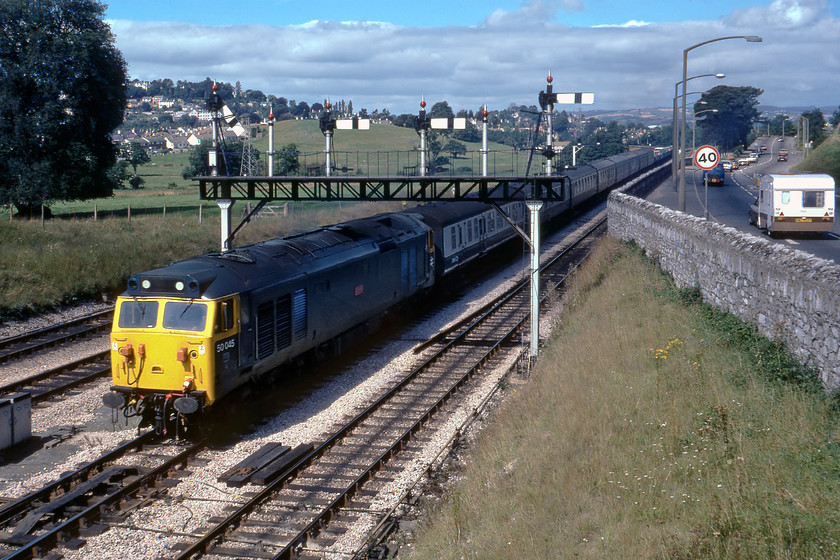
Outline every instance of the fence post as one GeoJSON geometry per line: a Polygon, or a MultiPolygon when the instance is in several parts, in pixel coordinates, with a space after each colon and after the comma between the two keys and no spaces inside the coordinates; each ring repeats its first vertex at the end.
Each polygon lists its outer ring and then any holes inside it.
{"type": "Polygon", "coordinates": [[[166,204],[164,204],[163,207],[163,216],[162,216],[165,220],[166,214],[166,204]]]}
{"type": "Polygon", "coordinates": [[[95,203],[94,208],[94,221],[97,221],[98,217],[97,205],[95,203]]]}
{"type": "Polygon", "coordinates": [[[130,203],[127,208],[127,214],[128,224],[130,227],[131,223],[131,208],[130,203]]]}
{"type": "Polygon", "coordinates": [[[200,203],[199,210],[199,224],[202,224],[203,212],[203,203],[200,203]]]}

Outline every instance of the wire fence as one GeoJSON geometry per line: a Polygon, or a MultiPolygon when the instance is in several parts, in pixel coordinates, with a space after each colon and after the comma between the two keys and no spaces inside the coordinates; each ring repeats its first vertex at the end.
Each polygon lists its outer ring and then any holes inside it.
{"type": "MultiPolygon", "coordinates": [[[[343,151],[333,150],[330,154],[330,176],[396,177],[419,176],[421,163],[420,152],[416,150],[400,151],[343,151]]],[[[482,163],[482,152],[478,150],[460,152],[444,152],[430,153],[426,159],[426,176],[478,176],[483,174],[482,163]]],[[[488,165],[487,176],[520,176],[525,175],[531,154],[529,150],[509,150],[505,151],[491,150],[487,153],[488,165]]],[[[272,175],[285,175],[281,161],[298,161],[298,170],[290,175],[313,176],[326,176],[326,152],[297,152],[287,153],[278,151],[275,155],[275,171],[272,175]]],[[[534,172],[534,163],[544,164],[544,157],[540,155],[533,158],[530,173],[534,172]]]]}

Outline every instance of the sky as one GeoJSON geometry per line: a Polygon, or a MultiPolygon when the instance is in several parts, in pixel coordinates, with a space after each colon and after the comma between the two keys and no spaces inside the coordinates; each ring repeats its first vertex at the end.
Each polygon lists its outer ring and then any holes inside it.
{"type": "MultiPolygon", "coordinates": [[[[759,111],[765,106],[838,108],[840,98],[840,0],[426,0],[418,3],[401,0],[243,0],[227,2],[216,0],[107,0],[106,17],[132,78],[200,81],[209,78],[301,102],[352,101],[354,108],[416,114],[423,98],[429,106],[444,100],[455,110],[502,109],[514,105],[536,105],[550,71],[555,92],[594,92],[596,102],[581,109],[621,110],[672,107],[676,84],[682,79],[684,50],[688,49],[687,76],[724,73],[726,78],[702,77],[688,82],[689,103],[702,91],[720,85],[761,88],[759,111]],[[761,36],[762,43],[738,38],[701,43],[731,36],[761,36]]],[[[578,110],[574,105],[556,105],[556,110],[578,110]]]]}

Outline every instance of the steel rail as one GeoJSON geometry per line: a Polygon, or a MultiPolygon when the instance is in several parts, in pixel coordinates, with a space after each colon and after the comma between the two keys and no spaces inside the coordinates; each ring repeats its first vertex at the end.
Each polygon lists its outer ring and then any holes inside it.
{"type": "MultiPolygon", "coordinates": [[[[11,346],[24,344],[29,340],[44,336],[50,336],[50,333],[73,328],[89,322],[98,320],[113,314],[113,310],[105,310],[74,319],[70,321],[24,333],[11,337],[0,339],[0,348],[7,348],[11,346]]],[[[110,322],[93,325],[86,328],[68,333],[37,343],[0,354],[0,364],[19,358],[24,355],[31,354],[42,348],[53,346],[103,330],[110,326],[110,322]]]]}
{"type": "Polygon", "coordinates": [[[12,518],[24,512],[35,501],[48,502],[51,496],[59,491],[66,492],[79,483],[87,480],[90,474],[101,471],[105,465],[112,463],[120,458],[130,451],[136,448],[141,448],[152,441],[155,436],[154,431],[148,431],[132,440],[54,481],[41,488],[31,492],[0,508],[0,525],[8,524],[12,518]]]}
{"type": "MultiPolygon", "coordinates": [[[[107,350],[60,366],[8,384],[0,387],[0,395],[17,392],[26,387],[55,376],[67,375],[73,370],[86,365],[107,359],[111,352],[107,350]]],[[[33,393],[33,402],[37,402],[64,390],[79,385],[97,377],[101,376],[110,371],[110,363],[107,368],[98,370],[57,387],[33,393]]]]}
{"type": "MultiPolygon", "coordinates": [[[[451,348],[455,346],[470,334],[499,308],[510,299],[511,295],[498,302],[494,308],[485,312],[463,331],[450,340],[377,400],[368,406],[316,448],[282,473],[277,480],[259,493],[248,503],[241,506],[190,546],[181,551],[175,560],[185,560],[205,553],[215,540],[223,536],[228,529],[238,524],[239,520],[250,513],[284,486],[289,479],[294,477],[320,457],[337,442],[403,389],[451,348]]],[[[396,447],[402,447],[406,438],[411,436],[461,385],[497,351],[500,346],[510,340],[522,327],[528,316],[524,318],[508,331],[480,357],[476,363],[431,407],[376,461],[375,465],[381,464],[383,458],[393,456],[396,447]]],[[[361,484],[369,479],[374,466],[372,466],[349,485],[348,489],[359,488],[361,484]]],[[[346,493],[329,506],[333,508],[347,502],[346,493]]],[[[307,527],[310,529],[326,521],[320,516],[307,527]]],[[[301,538],[306,538],[299,535],[286,548],[290,547],[301,538]]],[[[292,558],[281,553],[277,558],[292,558]]]]}
{"type": "Polygon", "coordinates": [[[68,537],[77,535],[78,531],[97,519],[119,501],[139,490],[150,485],[173,469],[180,465],[185,465],[190,457],[204,449],[207,444],[201,440],[165,462],[145,475],[139,477],[117,491],[105,497],[81,511],[54,528],[6,556],[3,560],[9,560],[28,559],[41,557],[44,551],[49,550],[68,537]]]}

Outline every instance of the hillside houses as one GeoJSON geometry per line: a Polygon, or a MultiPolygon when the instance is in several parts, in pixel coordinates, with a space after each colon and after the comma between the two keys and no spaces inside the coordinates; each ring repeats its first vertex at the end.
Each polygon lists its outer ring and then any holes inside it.
{"type": "MultiPolygon", "coordinates": [[[[210,125],[192,130],[179,129],[168,131],[122,131],[118,130],[110,136],[115,143],[122,144],[138,143],[146,149],[150,155],[173,152],[185,152],[200,144],[202,140],[212,140],[212,131],[210,125]]],[[[237,142],[241,140],[232,131],[225,131],[225,142],[237,142]]]]}

